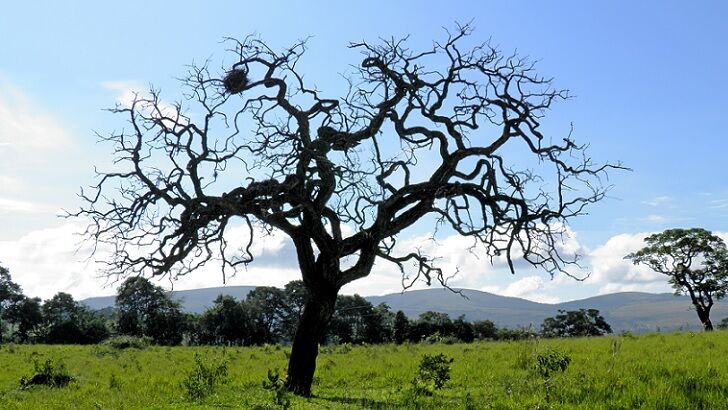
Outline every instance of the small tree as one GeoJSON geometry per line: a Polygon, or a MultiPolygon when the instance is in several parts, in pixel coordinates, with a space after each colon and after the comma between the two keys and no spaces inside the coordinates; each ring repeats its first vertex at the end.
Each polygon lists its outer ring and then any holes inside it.
{"type": "Polygon", "coordinates": [[[595,336],[600,336],[605,334],[612,333],[611,327],[596,309],[582,309],[575,311],[569,311],[559,310],[559,314],[554,317],[547,318],[543,321],[541,333],[545,337],[572,337],[595,336]]]}
{"type": "Polygon", "coordinates": [[[726,296],[728,289],[728,253],[724,241],[707,230],[699,228],[689,229],[670,229],[660,233],[651,235],[644,239],[648,246],[636,252],[629,254],[624,258],[632,260],[634,264],[643,264],[662,274],[666,275],[676,294],[685,294],[689,295],[699,318],[706,331],[712,331],[713,327],[710,317],[710,311],[716,301],[726,296]]]}

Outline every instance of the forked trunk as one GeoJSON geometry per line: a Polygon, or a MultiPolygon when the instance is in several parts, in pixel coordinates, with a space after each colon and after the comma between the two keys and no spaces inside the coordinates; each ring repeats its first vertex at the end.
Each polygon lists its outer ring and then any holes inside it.
{"type": "Polygon", "coordinates": [[[313,296],[306,302],[295,334],[288,366],[287,385],[288,390],[300,396],[309,397],[311,393],[311,387],[316,366],[316,360],[318,353],[318,345],[321,340],[334,312],[336,299],[336,292],[330,292],[313,296]]]}

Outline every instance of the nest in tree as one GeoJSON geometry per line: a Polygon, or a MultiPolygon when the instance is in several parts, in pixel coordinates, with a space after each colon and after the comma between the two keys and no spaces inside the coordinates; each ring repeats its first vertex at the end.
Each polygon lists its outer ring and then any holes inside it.
{"type": "Polygon", "coordinates": [[[228,72],[223,80],[223,84],[227,92],[233,94],[237,94],[243,91],[248,83],[247,70],[239,69],[233,69],[228,72]]]}

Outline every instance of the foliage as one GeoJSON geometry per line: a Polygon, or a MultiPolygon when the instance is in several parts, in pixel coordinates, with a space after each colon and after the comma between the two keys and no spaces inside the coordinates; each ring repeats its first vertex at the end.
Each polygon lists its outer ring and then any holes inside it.
{"type": "Polygon", "coordinates": [[[634,253],[629,254],[624,258],[632,260],[634,264],[643,264],[658,272],[668,276],[669,282],[677,294],[688,294],[706,331],[711,331],[713,327],[710,318],[710,312],[716,300],[720,300],[728,294],[728,251],[724,242],[721,238],[702,228],[692,228],[690,229],[669,229],[657,234],[651,235],[645,238],[647,246],[634,253]]]}
{"type": "Polygon", "coordinates": [[[0,265],[0,343],[4,342],[4,334],[7,327],[8,315],[7,311],[13,307],[17,303],[21,300],[23,296],[19,285],[13,282],[8,269],[0,265]]]}
{"type": "Polygon", "coordinates": [[[146,278],[136,276],[126,279],[117,290],[116,305],[118,309],[117,330],[120,334],[140,337],[148,335],[156,344],[175,345],[181,342],[186,326],[185,316],[182,312],[179,303],[172,300],[162,288],[153,284],[146,278]]]}
{"type": "Polygon", "coordinates": [[[546,398],[547,402],[550,401],[550,396],[553,378],[555,374],[562,373],[566,371],[571,361],[571,357],[557,350],[548,349],[544,352],[536,355],[534,367],[543,380],[546,393],[546,398]]]}
{"type": "Polygon", "coordinates": [[[76,301],[70,294],[59,292],[50,299],[45,301],[42,307],[43,326],[42,339],[45,343],[56,344],[96,344],[108,337],[109,332],[104,319],[76,301]]]}
{"type": "Polygon", "coordinates": [[[290,396],[286,386],[285,376],[281,378],[277,370],[268,369],[267,374],[267,379],[262,382],[263,388],[273,393],[273,400],[274,404],[284,409],[288,409],[291,404],[290,396]]]}
{"type": "Polygon", "coordinates": [[[559,310],[559,314],[554,317],[546,318],[541,327],[541,335],[545,337],[574,337],[597,336],[612,333],[611,327],[596,309],[580,309],[576,311],[569,311],[559,310]]]}
{"type": "Polygon", "coordinates": [[[32,386],[38,385],[42,385],[54,388],[65,387],[75,379],[68,374],[65,365],[61,362],[55,362],[51,359],[46,359],[44,362],[35,357],[33,361],[34,368],[33,375],[21,377],[20,382],[21,388],[26,389],[32,386]]]}
{"type": "Polygon", "coordinates": [[[443,388],[446,382],[450,380],[450,366],[454,360],[441,353],[437,355],[424,354],[421,359],[417,373],[411,382],[416,393],[421,394],[431,395],[434,390],[438,390],[443,388]]]}
{"type": "Polygon", "coordinates": [[[205,363],[200,354],[195,353],[194,361],[195,365],[187,374],[181,383],[185,391],[185,396],[190,400],[200,400],[213,393],[218,385],[228,383],[228,363],[224,357],[219,361],[211,363],[205,363]]]}
{"type": "Polygon", "coordinates": [[[723,330],[727,330],[728,328],[728,317],[724,318],[718,323],[717,328],[723,330]]]}

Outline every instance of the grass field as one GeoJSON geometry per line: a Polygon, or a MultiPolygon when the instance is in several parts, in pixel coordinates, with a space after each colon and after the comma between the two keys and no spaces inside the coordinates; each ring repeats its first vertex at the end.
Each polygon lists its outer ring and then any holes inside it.
{"type": "MultiPolygon", "coordinates": [[[[314,399],[291,397],[290,408],[443,408],[447,409],[516,408],[656,408],[661,409],[728,408],[728,332],[653,334],[636,337],[608,337],[566,340],[549,340],[513,342],[488,342],[469,344],[441,344],[322,347],[314,387],[314,399]],[[431,396],[415,393],[411,383],[424,353],[433,354],[443,353],[453,359],[450,382],[431,396]],[[535,356],[550,349],[570,355],[571,362],[566,371],[553,377],[550,398],[547,403],[543,381],[534,368],[535,356]]],[[[268,369],[285,369],[289,348],[277,346],[251,348],[157,347],[117,350],[107,346],[74,346],[0,345],[0,409],[58,409],[213,408],[273,409],[282,407],[274,403],[274,393],[261,387],[268,369]],[[204,363],[228,362],[228,382],[217,386],[213,393],[200,400],[188,398],[183,382],[194,368],[196,352],[204,363]],[[48,360],[64,364],[74,381],[62,389],[39,386],[21,389],[20,378],[33,374],[33,362],[48,360]]]]}

